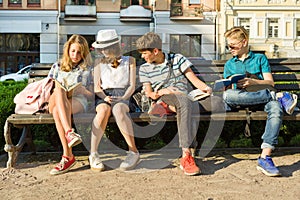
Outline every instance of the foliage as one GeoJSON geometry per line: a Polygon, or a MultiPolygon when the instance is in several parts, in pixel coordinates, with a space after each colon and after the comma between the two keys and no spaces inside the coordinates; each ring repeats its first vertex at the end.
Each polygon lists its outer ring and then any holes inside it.
{"type": "MultiPolygon", "coordinates": [[[[3,127],[8,116],[14,113],[15,104],[14,104],[13,100],[16,94],[20,92],[27,84],[27,82],[25,81],[18,82],[10,81],[6,81],[4,82],[0,82],[0,127],[3,127]]],[[[5,144],[4,137],[4,129],[2,128],[0,130],[0,153],[3,152],[4,144],[5,144]]],[[[14,129],[12,129],[13,132],[17,131],[18,133],[18,130],[14,129]]]]}

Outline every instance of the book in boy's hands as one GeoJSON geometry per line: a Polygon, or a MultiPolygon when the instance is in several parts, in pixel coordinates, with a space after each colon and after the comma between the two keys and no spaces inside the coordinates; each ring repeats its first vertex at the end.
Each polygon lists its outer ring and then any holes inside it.
{"type": "Polygon", "coordinates": [[[234,75],[233,75],[229,78],[228,79],[224,79],[216,80],[214,86],[214,90],[217,91],[223,89],[223,88],[235,83],[236,83],[240,80],[245,78],[246,76],[246,74],[236,74],[234,75]]]}
{"type": "Polygon", "coordinates": [[[62,83],[55,79],[56,85],[57,85],[63,89],[67,92],[67,96],[70,98],[71,97],[74,90],[76,88],[82,85],[82,84],[83,83],[79,82],[69,85],[66,79],[63,79],[63,83],[62,83]]]}
{"type": "Polygon", "coordinates": [[[193,101],[198,101],[207,97],[211,95],[208,93],[206,93],[202,91],[199,89],[195,89],[188,93],[188,98],[193,101]]]}

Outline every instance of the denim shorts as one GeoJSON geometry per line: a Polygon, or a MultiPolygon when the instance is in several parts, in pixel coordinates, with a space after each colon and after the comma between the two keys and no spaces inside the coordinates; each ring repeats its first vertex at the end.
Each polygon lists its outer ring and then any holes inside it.
{"type": "Polygon", "coordinates": [[[77,96],[73,96],[72,99],[73,100],[77,100],[79,103],[80,101],[80,103],[83,107],[85,112],[87,112],[88,108],[88,102],[87,98],[83,95],[75,95],[77,96]]]}
{"type": "MultiPolygon", "coordinates": [[[[108,96],[123,96],[125,94],[126,90],[127,89],[118,88],[114,88],[112,89],[108,89],[104,90],[105,95],[108,96]]],[[[95,104],[96,108],[99,104],[103,103],[107,104],[111,106],[111,104],[105,101],[101,98],[96,95],[95,98],[95,104]]],[[[123,101],[119,101],[124,103],[128,105],[129,105],[129,100],[121,100],[123,101]]]]}

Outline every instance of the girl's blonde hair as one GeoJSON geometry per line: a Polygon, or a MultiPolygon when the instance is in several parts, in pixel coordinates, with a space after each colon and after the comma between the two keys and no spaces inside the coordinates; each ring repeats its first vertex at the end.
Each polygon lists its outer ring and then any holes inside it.
{"type": "Polygon", "coordinates": [[[225,32],[224,36],[226,37],[224,38],[231,38],[241,40],[246,39],[248,42],[249,38],[249,34],[248,32],[244,27],[240,26],[241,27],[233,27],[225,32]]]}
{"type": "Polygon", "coordinates": [[[75,43],[79,44],[80,48],[81,57],[82,59],[79,66],[83,69],[86,70],[88,66],[90,66],[92,65],[92,61],[89,49],[89,47],[88,43],[84,37],[80,35],[74,34],[69,39],[64,45],[63,57],[62,58],[60,64],[60,68],[63,72],[64,71],[68,72],[72,70],[73,64],[71,59],[69,55],[69,50],[71,45],[75,43]]]}

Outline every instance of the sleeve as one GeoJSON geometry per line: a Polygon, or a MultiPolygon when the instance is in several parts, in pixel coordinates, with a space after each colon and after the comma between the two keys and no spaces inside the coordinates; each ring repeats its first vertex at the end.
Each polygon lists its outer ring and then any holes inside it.
{"type": "Polygon", "coordinates": [[[92,82],[91,80],[92,70],[91,72],[91,67],[88,67],[86,71],[85,69],[82,73],[82,79],[81,81],[83,86],[88,87],[90,86],[92,82]]]}
{"type": "Polygon", "coordinates": [[[51,68],[48,74],[48,77],[54,79],[56,79],[58,74],[59,68],[59,64],[58,63],[54,63],[51,68]]]}
{"type": "Polygon", "coordinates": [[[139,69],[139,80],[141,83],[150,82],[151,82],[148,76],[147,70],[146,69],[146,65],[141,65],[139,69]]]}
{"type": "Polygon", "coordinates": [[[262,54],[261,61],[261,72],[264,73],[271,73],[271,68],[268,60],[266,56],[262,54]]]}
{"type": "Polygon", "coordinates": [[[230,70],[230,60],[228,60],[224,65],[224,67],[223,78],[226,79],[231,76],[233,75],[231,71],[230,70]]]}
{"type": "Polygon", "coordinates": [[[173,68],[173,69],[175,68],[176,69],[176,65],[178,65],[177,67],[179,67],[180,72],[183,73],[184,73],[189,67],[190,69],[193,64],[184,56],[180,54],[176,54],[174,59],[173,68]]]}

